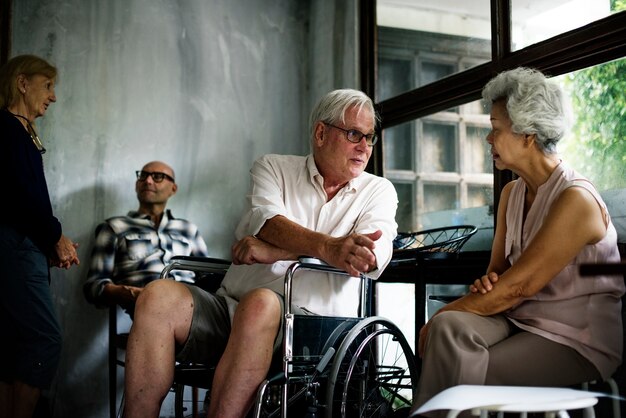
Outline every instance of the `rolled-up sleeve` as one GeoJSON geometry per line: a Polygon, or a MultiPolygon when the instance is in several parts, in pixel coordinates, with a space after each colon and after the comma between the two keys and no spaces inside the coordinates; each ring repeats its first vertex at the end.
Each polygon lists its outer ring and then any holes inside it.
{"type": "Polygon", "coordinates": [[[262,157],[255,161],[250,171],[251,177],[251,190],[248,198],[250,207],[249,212],[245,215],[236,232],[236,238],[241,239],[246,236],[251,235],[256,235],[261,229],[267,220],[279,215],[287,216],[287,211],[285,207],[281,185],[285,180],[281,171],[275,169],[267,157],[262,157]]]}
{"type": "Polygon", "coordinates": [[[115,249],[117,240],[117,236],[106,222],[97,226],[95,243],[92,251],[91,262],[86,281],[83,286],[83,291],[87,301],[94,304],[99,307],[104,307],[99,300],[105,285],[113,282],[112,279],[115,262],[115,249]]]}

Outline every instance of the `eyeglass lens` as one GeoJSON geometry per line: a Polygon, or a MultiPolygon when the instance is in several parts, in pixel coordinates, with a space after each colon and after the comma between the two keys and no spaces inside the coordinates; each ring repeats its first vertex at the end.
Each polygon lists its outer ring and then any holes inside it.
{"type": "Polygon", "coordinates": [[[348,141],[356,144],[360,142],[362,138],[366,138],[366,143],[369,147],[375,145],[378,139],[377,135],[375,133],[366,135],[359,131],[354,129],[345,129],[334,125],[329,123],[324,123],[327,125],[336,129],[343,131],[346,135],[348,141]]]}
{"type": "Polygon", "coordinates": [[[349,141],[353,143],[357,143],[360,142],[363,137],[365,137],[367,145],[372,146],[377,142],[377,138],[376,134],[364,134],[361,132],[357,130],[347,130],[347,137],[349,141]]]}
{"type": "Polygon", "coordinates": [[[151,176],[154,182],[158,183],[162,182],[165,178],[167,178],[173,182],[174,180],[172,177],[164,173],[160,172],[159,172],[136,171],[137,178],[139,181],[143,181],[147,180],[148,177],[151,176]]]}

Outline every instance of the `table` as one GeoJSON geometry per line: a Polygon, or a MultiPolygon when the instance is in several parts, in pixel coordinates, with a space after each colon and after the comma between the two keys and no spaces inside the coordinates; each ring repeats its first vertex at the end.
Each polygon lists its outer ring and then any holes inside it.
{"type": "Polygon", "coordinates": [[[419,331],[424,324],[424,320],[426,309],[426,284],[457,284],[468,285],[485,273],[490,257],[490,251],[473,251],[456,253],[436,252],[415,253],[415,257],[411,260],[405,261],[392,260],[381,276],[374,282],[383,283],[406,283],[415,284],[415,346],[416,348],[419,331]]]}

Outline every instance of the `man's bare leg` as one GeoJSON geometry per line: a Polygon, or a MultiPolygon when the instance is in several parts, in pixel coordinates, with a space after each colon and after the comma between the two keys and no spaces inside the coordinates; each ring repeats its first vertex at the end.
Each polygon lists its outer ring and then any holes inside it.
{"type": "Polygon", "coordinates": [[[31,418],[35,409],[42,390],[19,381],[15,381],[14,383],[10,384],[3,382],[0,383],[0,418],[31,418]]]}
{"type": "Polygon", "coordinates": [[[134,319],[129,336],[126,357],[124,418],[145,417],[158,417],[161,404],[173,382],[175,359],[175,342],[182,344],[187,340],[193,313],[193,298],[186,286],[171,280],[157,280],[147,285],[137,300],[134,319]]]}
{"type": "Polygon", "coordinates": [[[271,361],[274,342],[279,329],[281,310],[280,301],[275,293],[267,289],[256,289],[244,296],[237,307],[233,321],[231,334],[224,353],[216,369],[208,418],[242,418],[251,406],[258,387],[267,375],[271,361]]]}

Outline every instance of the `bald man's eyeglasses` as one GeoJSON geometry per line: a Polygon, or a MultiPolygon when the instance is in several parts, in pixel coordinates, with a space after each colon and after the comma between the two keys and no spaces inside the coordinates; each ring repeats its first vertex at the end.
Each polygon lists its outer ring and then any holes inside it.
{"type": "Polygon", "coordinates": [[[371,147],[376,144],[378,140],[378,136],[374,133],[370,134],[364,134],[358,130],[352,129],[344,129],[329,123],[323,123],[326,125],[331,127],[342,131],[346,134],[346,138],[349,142],[357,144],[365,137],[366,144],[371,147]]]}
{"type": "Polygon", "coordinates": [[[140,170],[142,171],[136,171],[137,180],[142,182],[147,180],[148,177],[152,177],[153,181],[156,183],[160,183],[166,178],[173,183],[175,182],[174,178],[167,174],[162,172],[151,172],[140,170]]]}

